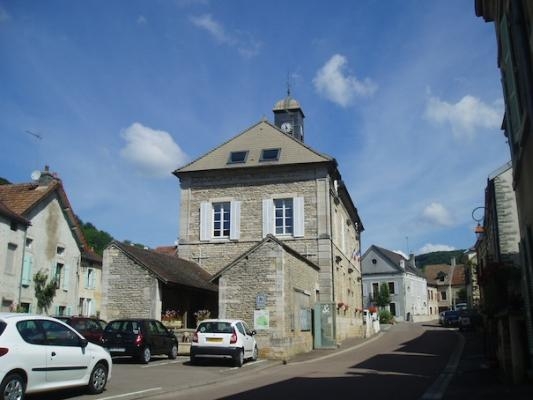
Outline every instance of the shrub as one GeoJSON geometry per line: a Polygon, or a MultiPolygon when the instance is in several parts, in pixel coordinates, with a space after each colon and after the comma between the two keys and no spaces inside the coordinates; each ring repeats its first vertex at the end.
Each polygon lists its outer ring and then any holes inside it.
{"type": "Polygon", "coordinates": [[[385,309],[384,310],[380,310],[378,316],[379,314],[379,319],[380,323],[385,324],[390,324],[394,323],[394,318],[390,311],[385,309]]]}

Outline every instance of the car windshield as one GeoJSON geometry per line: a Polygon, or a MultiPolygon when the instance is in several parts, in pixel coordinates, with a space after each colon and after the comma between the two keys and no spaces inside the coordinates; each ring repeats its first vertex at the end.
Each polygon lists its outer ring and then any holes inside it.
{"type": "Polygon", "coordinates": [[[5,329],[5,328],[7,325],[4,321],[0,321],[0,336],[1,336],[5,329]]]}
{"type": "Polygon", "coordinates": [[[216,322],[204,322],[200,324],[198,328],[198,332],[203,333],[233,333],[233,329],[230,322],[222,322],[218,321],[216,322]]]}
{"type": "Polygon", "coordinates": [[[136,321],[113,321],[106,325],[105,332],[112,332],[131,333],[138,334],[140,331],[140,324],[136,321]]]}

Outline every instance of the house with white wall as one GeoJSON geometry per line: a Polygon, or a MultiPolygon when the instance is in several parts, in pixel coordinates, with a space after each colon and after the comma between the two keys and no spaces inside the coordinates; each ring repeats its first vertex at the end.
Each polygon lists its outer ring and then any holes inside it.
{"type": "Polygon", "coordinates": [[[388,308],[397,321],[419,319],[428,315],[427,281],[416,267],[413,254],[407,259],[398,253],[373,245],[363,254],[361,262],[363,274],[363,299],[365,307],[375,305],[375,300],[382,284],[387,284],[391,301],[388,308]]]}
{"type": "Polygon", "coordinates": [[[29,183],[0,185],[0,295],[2,299],[1,311],[19,310],[29,312],[38,312],[33,278],[39,270],[48,276],[48,281],[56,280],[56,293],[48,313],[55,315],[98,315],[101,305],[101,258],[90,249],[68,199],[60,179],[46,167],[44,171],[32,174],[33,181],[29,183]]]}

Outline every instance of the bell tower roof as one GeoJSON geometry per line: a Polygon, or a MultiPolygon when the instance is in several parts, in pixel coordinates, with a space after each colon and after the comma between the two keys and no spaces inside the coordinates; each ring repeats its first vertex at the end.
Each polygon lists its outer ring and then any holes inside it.
{"type": "Polygon", "coordinates": [[[290,88],[288,88],[286,97],[276,102],[273,109],[274,117],[274,124],[285,133],[303,142],[304,140],[304,123],[303,123],[305,116],[299,102],[292,97],[290,93],[290,88]]]}

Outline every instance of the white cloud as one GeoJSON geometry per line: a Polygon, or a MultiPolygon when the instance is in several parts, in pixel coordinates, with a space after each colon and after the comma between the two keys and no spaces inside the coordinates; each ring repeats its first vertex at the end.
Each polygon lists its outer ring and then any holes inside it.
{"type": "Polygon", "coordinates": [[[418,254],[423,254],[440,251],[451,251],[455,250],[455,248],[451,246],[440,244],[435,244],[427,243],[419,249],[418,254]]]}
{"type": "Polygon", "coordinates": [[[187,162],[188,157],[174,141],[170,134],[164,131],[155,130],[136,122],[122,132],[122,137],[126,140],[126,145],[120,152],[121,156],[136,166],[141,174],[154,177],[169,177],[173,170],[187,162]]]}
{"type": "MultiPolygon", "coordinates": [[[[477,129],[483,128],[490,129],[498,129],[502,121],[502,112],[500,107],[487,105],[477,98],[470,95],[466,95],[458,102],[454,104],[443,101],[436,97],[430,97],[427,104],[425,114],[428,119],[441,124],[446,123],[450,124],[453,132],[456,137],[466,136],[468,139],[475,135],[477,129]]],[[[495,104],[501,104],[501,101],[495,104]]]]}
{"type": "Polygon", "coordinates": [[[424,208],[422,215],[424,220],[429,223],[438,225],[443,226],[452,226],[453,222],[451,216],[449,212],[441,203],[433,202],[424,208]]]}
{"type": "Polygon", "coordinates": [[[237,48],[240,54],[246,57],[251,57],[257,55],[261,46],[261,43],[255,40],[248,34],[244,32],[228,32],[224,27],[224,26],[217,21],[209,14],[204,14],[199,16],[191,16],[190,21],[196,26],[207,31],[218,43],[228,45],[228,46],[237,48]]]}
{"type": "Polygon", "coordinates": [[[313,80],[317,92],[333,102],[345,107],[352,103],[355,96],[370,96],[377,90],[377,86],[373,81],[368,78],[362,81],[358,80],[354,75],[346,75],[345,68],[347,61],[345,57],[339,54],[334,54],[326,63],[323,67],[318,70],[313,80]]]}

